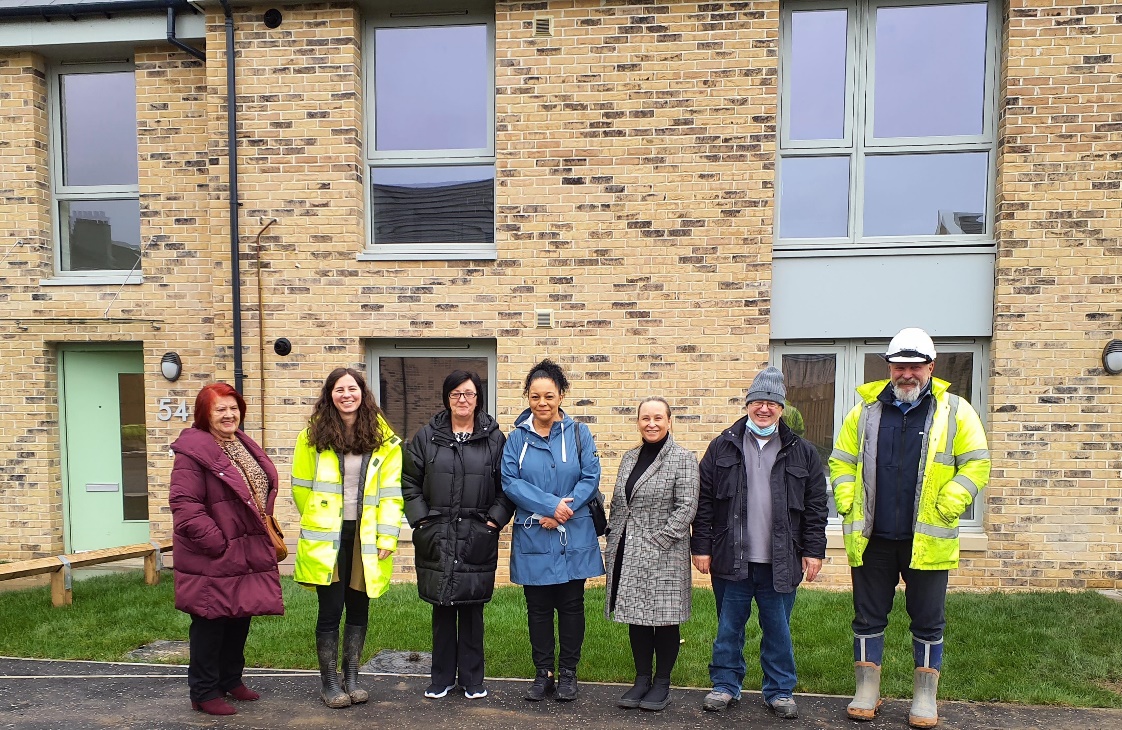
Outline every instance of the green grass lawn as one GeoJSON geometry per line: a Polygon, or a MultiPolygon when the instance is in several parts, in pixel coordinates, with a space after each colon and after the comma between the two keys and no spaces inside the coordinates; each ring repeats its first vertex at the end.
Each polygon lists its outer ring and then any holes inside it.
{"type": "MultiPolygon", "coordinates": [[[[947,651],[940,693],[946,699],[1111,707],[1122,707],[1122,605],[1091,592],[1073,593],[951,594],[948,600],[947,651]]],[[[126,652],[157,639],[187,639],[188,618],[173,609],[173,586],[169,573],[158,587],[147,587],[135,573],[86,579],[75,584],[73,607],[52,609],[48,588],[0,593],[0,654],[8,656],[110,660],[122,660],[126,652]]],[[[794,612],[793,627],[799,673],[799,691],[842,695],[852,692],[850,594],[801,589],[794,612]]],[[[252,666],[314,668],[315,594],[284,579],[286,616],[255,618],[247,647],[247,660],[252,666]]],[[[532,673],[523,594],[519,587],[500,588],[486,610],[488,676],[531,677],[532,673]]],[[[397,585],[372,604],[367,656],[383,649],[428,651],[430,647],[430,607],[418,599],[413,585],[397,585]]],[[[633,674],[626,627],[603,619],[604,589],[589,588],[586,599],[588,626],[579,676],[586,680],[629,682],[633,674]]],[[[683,626],[683,647],[672,678],[677,685],[707,687],[707,666],[715,630],[714,603],[710,590],[695,589],[693,618],[683,626]]],[[[908,697],[911,691],[911,648],[901,594],[892,614],[885,659],[884,690],[887,696],[908,697]]],[[[747,689],[759,688],[759,630],[754,620],[749,623],[747,689]]]]}

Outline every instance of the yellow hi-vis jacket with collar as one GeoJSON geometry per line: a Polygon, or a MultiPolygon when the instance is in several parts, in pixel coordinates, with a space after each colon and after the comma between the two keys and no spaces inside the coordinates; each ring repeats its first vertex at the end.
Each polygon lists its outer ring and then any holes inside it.
{"type": "MultiPolygon", "coordinates": [[[[332,580],[341,538],[344,506],[343,482],[339,456],[332,450],[318,452],[308,441],[308,432],[306,428],[298,436],[292,463],[292,487],[294,500],[301,516],[293,580],[306,586],[329,585],[332,580]]],[[[380,596],[388,589],[393,570],[393,555],[379,561],[377,553],[380,548],[396,552],[404,504],[401,488],[402,454],[401,441],[382,420],[381,427],[388,436],[378,450],[363,459],[368,459],[357,530],[367,594],[371,599],[380,596]]]]}
{"type": "MultiPolygon", "coordinates": [[[[957,567],[959,559],[959,518],[989,481],[991,463],[985,433],[977,413],[967,401],[948,392],[949,383],[933,377],[931,391],[936,404],[924,428],[925,435],[921,449],[921,463],[910,568],[922,570],[943,570],[957,567]]],[[[849,564],[854,567],[862,566],[863,553],[873,530],[876,494],[876,466],[879,426],[883,403],[877,399],[889,381],[883,380],[864,384],[856,390],[863,400],[847,414],[829,461],[832,488],[842,522],[843,536],[849,564]]]]}

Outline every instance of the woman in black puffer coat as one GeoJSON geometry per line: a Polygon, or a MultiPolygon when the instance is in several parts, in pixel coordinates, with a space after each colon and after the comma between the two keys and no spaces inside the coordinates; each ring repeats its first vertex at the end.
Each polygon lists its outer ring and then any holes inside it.
{"type": "Polygon", "coordinates": [[[441,698],[456,686],[456,674],[468,700],[485,697],[483,606],[493,595],[497,563],[499,532],[512,516],[514,508],[501,489],[501,461],[505,438],[494,419],[483,410],[481,382],[476,373],[458,370],[447,376],[442,389],[444,408],[410,440],[401,482],[407,518],[412,527],[419,596],[433,605],[432,683],[424,694],[430,698],[441,698]]]}

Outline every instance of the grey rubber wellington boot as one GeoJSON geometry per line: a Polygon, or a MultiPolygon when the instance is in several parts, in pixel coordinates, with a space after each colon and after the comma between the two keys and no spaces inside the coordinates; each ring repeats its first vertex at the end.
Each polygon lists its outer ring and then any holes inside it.
{"type": "Polygon", "coordinates": [[[351,706],[351,698],[340,686],[337,670],[339,643],[339,632],[337,631],[316,632],[316,643],[321,683],[321,698],[327,707],[335,709],[351,706]]]}
{"type": "Polygon", "coordinates": [[[931,728],[936,726],[938,722],[937,703],[936,699],[940,674],[939,670],[923,667],[919,667],[914,670],[914,680],[913,699],[909,715],[909,725],[915,728],[931,728]]]}
{"type": "Polygon", "coordinates": [[[369,696],[368,691],[358,685],[359,669],[367,630],[367,626],[356,626],[345,624],[343,640],[343,691],[349,695],[352,703],[357,704],[366,702],[369,696]]]}
{"type": "Polygon", "coordinates": [[[854,698],[847,707],[847,714],[849,718],[860,721],[869,721],[874,719],[884,701],[880,698],[881,675],[881,667],[870,662],[855,662],[856,690],[854,698]]]}

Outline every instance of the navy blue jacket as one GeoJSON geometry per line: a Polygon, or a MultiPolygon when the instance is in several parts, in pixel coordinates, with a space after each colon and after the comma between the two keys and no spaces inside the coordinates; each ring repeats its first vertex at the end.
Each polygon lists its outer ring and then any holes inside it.
{"type": "Polygon", "coordinates": [[[919,481],[921,477],[920,460],[933,398],[928,387],[918,403],[905,413],[896,405],[892,387],[889,383],[877,398],[883,403],[879,428],[876,467],[877,485],[872,537],[899,540],[912,540],[916,514],[919,481]]]}

